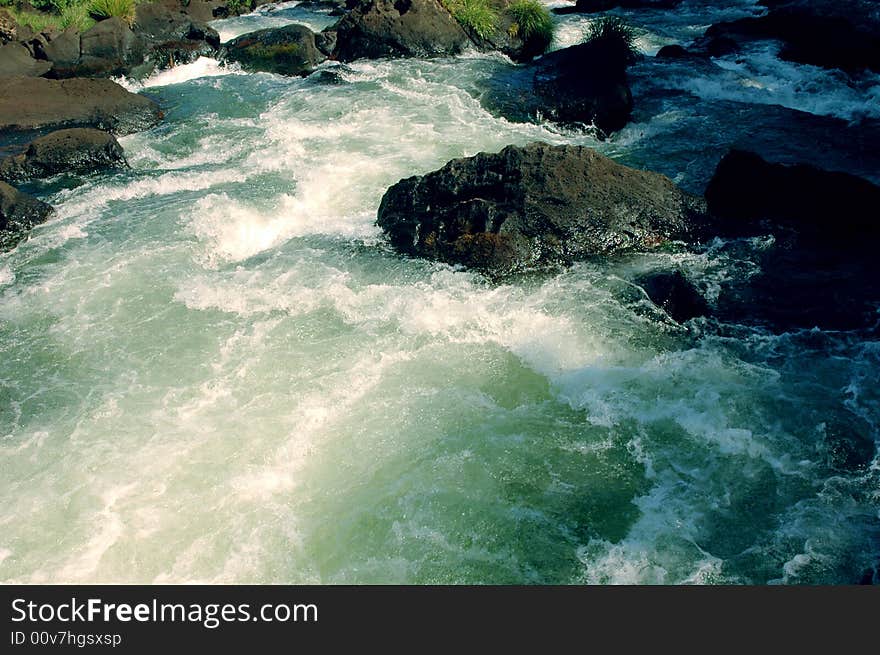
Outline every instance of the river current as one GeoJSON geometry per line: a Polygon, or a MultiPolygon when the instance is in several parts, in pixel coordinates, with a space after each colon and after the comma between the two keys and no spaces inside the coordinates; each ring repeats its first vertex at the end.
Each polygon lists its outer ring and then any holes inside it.
{"type": "MultiPolygon", "coordinates": [[[[727,281],[757,274],[755,253],[772,243],[775,235],[578,264],[566,270],[492,283],[471,272],[394,254],[374,222],[380,198],[396,180],[436,169],[450,159],[535,141],[590,145],[624,163],[666,173],[687,190],[700,193],[729,145],[753,146],[781,161],[806,161],[880,180],[880,78],[849,80],[839,73],[781,61],[769,45],[700,66],[651,60],[661,45],[688,41],[714,22],[756,12],[753,2],[686,2],[676,11],[620,12],[643,30],[638,45],[648,56],[631,70],[636,107],[633,124],[604,142],[585,132],[501,119],[481,103],[490,76],[512,63],[498,55],[467,54],[454,59],[360,61],[303,79],[248,73],[206,58],[124,85],[156,98],[167,114],[160,126],[120,139],[132,168],[76,181],[61,177],[27,188],[57,207],[57,215],[0,260],[0,580],[9,582],[446,583],[848,583],[860,581],[880,557],[880,390],[880,346],[875,331],[779,330],[700,318],[680,327],[655,309],[631,280],[638,273],[679,266],[711,301],[727,281]]],[[[215,23],[223,40],[263,27],[299,22],[319,30],[335,19],[290,4],[215,23]]],[[[594,16],[557,16],[557,48],[579,42],[594,16]]]]}

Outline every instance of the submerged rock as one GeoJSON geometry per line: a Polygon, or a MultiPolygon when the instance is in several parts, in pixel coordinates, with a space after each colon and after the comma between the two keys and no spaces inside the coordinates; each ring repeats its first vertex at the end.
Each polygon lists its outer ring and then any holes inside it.
{"type": "Polygon", "coordinates": [[[10,182],[46,177],[65,172],[80,174],[127,166],[123,150],[116,139],[110,134],[100,130],[88,128],[73,128],[53,132],[38,138],[26,145],[22,153],[10,156],[0,161],[0,178],[10,182]]]}
{"type": "Polygon", "coordinates": [[[669,179],[660,174],[627,168],[588,148],[580,146],[554,146],[536,143],[524,147],[510,146],[495,154],[482,153],[470,158],[452,160],[439,170],[423,176],[407,178],[390,187],[380,203],[377,224],[389,235],[392,245],[403,253],[471,267],[498,274],[625,251],[651,249],[672,239],[693,239],[701,232],[705,209],[703,201],[678,189],[669,179]]]}
{"type": "Polygon", "coordinates": [[[0,77],[0,131],[71,127],[94,127],[118,134],[126,134],[154,126],[162,117],[162,112],[155,102],[143,96],[129,92],[114,82],[104,79],[86,79],[78,78],[62,80],[16,76],[12,77],[0,77]]]}
{"type": "Polygon", "coordinates": [[[293,76],[310,74],[318,64],[327,58],[317,47],[315,35],[308,27],[294,24],[278,28],[271,28],[249,33],[232,40],[226,46],[226,55],[228,59],[239,62],[248,69],[293,76]]]}
{"type": "Polygon", "coordinates": [[[717,314],[723,320],[760,322],[778,330],[819,327],[825,329],[862,329],[875,324],[880,303],[880,262],[877,258],[874,245],[880,231],[877,209],[880,204],[880,187],[858,177],[843,173],[825,171],[806,164],[786,165],[770,163],[754,153],[734,150],[723,158],[706,190],[706,197],[719,233],[732,236],[774,235],[771,245],[762,251],[756,262],[757,273],[746,280],[728,282],[718,299],[717,314]]]}
{"type": "Polygon", "coordinates": [[[880,206],[880,188],[866,180],[846,173],[825,171],[805,164],[789,165],[769,163],[755,153],[732,149],[720,162],[705,194],[711,213],[724,220],[719,229],[728,234],[741,235],[755,232],[755,224],[763,220],[791,228],[804,240],[817,241],[826,245],[843,244],[859,250],[880,233],[878,210],[880,206]]]}
{"type": "Polygon", "coordinates": [[[663,272],[650,274],[639,277],[634,281],[642,288],[653,303],[663,310],[676,322],[682,323],[696,317],[705,316],[711,312],[705,299],[690,280],[685,277],[681,272],[677,270],[673,272],[663,272]]]}
{"type": "Polygon", "coordinates": [[[148,50],[147,59],[160,68],[170,64],[190,63],[200,56],[213,56],[220,47],[220,37],[216,30],[203,22],[197,21],[182,11],[170,9],[158,3],[137,4],[134,23],[135,29],[144,39],[148,50]]]}
{"type": "Polygon", "coordinates": [[[0,248],[6,249],[14,245],[28,229],[44,221],[54,211],[51,206],[31,196],[21,192],[4,182],[0,182],[0,248]]]}
{"type": "Polygon", "coordinates": [[[336,46],[333,57],[345,63],[361,58],[450,56],[461,53],[471,41],[462,27],[437,0],[360,0],[346,16],[328,30],[336,33],[336,46]]]}
{"type": "Polygon", "coordinates": [[[633,107],[633,100],[626,73],[629,62],[628,53],[609,52],[601,43],[588,42],[546,54],[536,65],[534,76],[534,90],[539,102],[540,110],[543,115],[558,122],[592,124],[604,133],[610,133],[623,128],[629,120],[633,107]]]}
{"type": "Polygon", "coordinates": [[[592,41],[548,53],[535,62],[516,68],[500,68],[488,82],[490,88],[481,100],[489,110],[499,113],[509,120],[521,122],[547,119],[566,125],[584,126],[594,129],[600,139],[624,127],[628,123],[633,107],[633,99],[628,80],[627,67],[633,62],[633,53],[615,43],[592,41]]]}

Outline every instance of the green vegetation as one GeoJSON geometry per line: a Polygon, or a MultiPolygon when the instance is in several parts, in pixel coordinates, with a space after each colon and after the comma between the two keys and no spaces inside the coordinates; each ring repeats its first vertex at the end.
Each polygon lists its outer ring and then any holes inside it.
{"type": "Polygon", "coordinates": [[[477,34],[481,38],[489,38],[497,28],[499,16],[497,10],[491,5],[489,0],[443,0],[444,6],[461,25],[477,34]]]}
{"type": "Polygon", "coordinates": [[[506,10],[514,21],[510,29],[511,35],[520,37],[524,42],[533,39],[549,44],[553,39],[554,26],[551,15],[544,5],[538,0],[515,0],[506,10]]]}
{"type": "Polygon", "coordinates": [[[113,17],[118,17],[131,24],[134,19],[136,0],[88,0],[88,13],[97,20],[101,20],[113,17]]]}
{"type": "Polygon", "coordinates": [[[248,13],[253,10],[252,0],[229,0],[226,5],[228,11],[230,16],[248,13]]]}
{"type": "Polygon", "coordinates": [[[87,30],[95,24],[95,20],[89,15],[88,7],[83,3],[79,3],[74,0],[69,0],[60,10],[59,24],[61,29],[66,29],[72,27],[82,32],[87,30]]]}
{"type": "Polygon", "coordinates": [[[95,20],[90,16],[90,0],[38,0],[30,2],[29,6],[23,6],[19,0],[0,0],[0,7],[4,7],[19,24],[29,27],[36,32],[41,32],[51,30],[62,30],[72,27],[80,31],[86,31],[95,24],[95,20]]]}
{"type": "Polygon", "coordinates": [[[592,45],[605,51],[612,60],[631,63],[639,56],[639,52],[635,44],[638,34],[637,30],[618,17],[614,16],[604,16],[591,24],[587,37],[584,42],[592,45]]]}

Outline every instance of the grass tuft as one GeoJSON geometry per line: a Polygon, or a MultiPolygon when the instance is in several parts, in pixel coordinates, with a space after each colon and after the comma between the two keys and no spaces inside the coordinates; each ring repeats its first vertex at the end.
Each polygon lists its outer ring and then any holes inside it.
{"type": "Polygon", "coordinates": [[[491,36],[497,28],[499,15],[497,10],[491,6],[489,0],[444,0],[443,4],[456,20],[463,26],[471,30],[481,38],[485,39],[491,36]]]}
{"type": "Polygon", "coordinates": [[[506,10],[514,21],[511,27],[511,33],[524,41],[533,40],[540,41],[549,45],[553,38],[554,26],[551,15],[544,5],[538,0],[515,0],[506,10]]]}
{"type": "Polygon", "coordinates": [[[634,62],[640,54],[636,46],[636,41],[638,34],[637,30],[618,17],[614,16],[606,16],[594,21],[591,25],[587,36],[584,42],[602,50],[614,60],[618,60],[627,64],[634,62]]]}
{"type": "Polygon", "coordinates": [[[113,17],[121,18],[131,25],[134,19],[136,0],[90,0],[87,6],[88,13],[93,18],[97,20],[104,20],[113,17]]]}

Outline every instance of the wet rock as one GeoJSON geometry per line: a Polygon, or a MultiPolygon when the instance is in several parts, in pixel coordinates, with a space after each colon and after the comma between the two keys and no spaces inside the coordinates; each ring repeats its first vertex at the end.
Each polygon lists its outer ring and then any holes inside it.
{"type": "Polygon", "coordinates": [[[81,174],[127,166],[122,147],[112,135],[104,131],[88,128],[73,128],[53,132],[38,138],[26,145],[21,153],[0,160],[0,178],[8,182],[16,182],[36,178],[43,178],[65,172],[81,174]]]}
{"type": "Polygon", "coordinates": [[[449,56],[459,54],[471,41],[461,26],[437,0],[360,0],[349,13],[329,29],[336,32],[337,40],[334,58],[346,63],[360,58],[449,56]]]}
{"type": "Polygon", "coordinates": [[[162,112],[155,102],[141,95],[131,93],[110,80],[77,78],[61,80],[15,76],[11,77],[0,77],[0,133],[7,130],[15,131],[51,128],[84,127],[94,127],[118,134],[126,134],[154,126],[162,117],[162,112]]]}
{"type": "Polygon", "coordinates": [[[173,11],[183,11],[193,20],[204,23],[216,19],[221,19],[248,13],[263,5],[271,4],[272,0],[160,0],[161,4],[173,11]]]}
{"type": "Polygon", "coordinates": [[[53,210],[51,206],[35,198],[19,191],[5,182],[0,182],[0,249],[5,249],[11,247],[22,238],[28,229],[46,220],[53,210]]]}
{"type": "Polygon", "coordinates": [[[706,197],[718,233],[729,236],[773,235],[772,245],[762,252],[756,262],[757,274],[745,281],[731,281],[723,290],[717,302],[717,315],[724,320],[759,322],[776,331],[817,327],[824,329],[850,330],[867,328],[876,323],[880,292],[880,264],[874,247],[880,228],[876,208],[880,202],[880,188],[863,179],[845,173],[829,172],[804,164],[788,165],[769,163],[754,153],[733,150],[723,158],[706,190],[706,197]]]}
{"type": "Polygon", "coordinates": [[[648,250],[672,239],[694,239],[702,228],[705,207],[701,200],[679,190],[668,178],[655,173],[627,168],[588,148],[580,146],[554,146],[537,142],[525,147],[508,146],[499,153],[482,153],[470,158],[452,160],[438,171],[402,180],[387,190],[378,212],[378,225],[387,233],[393,246],[402,253],[473,267],[496,275],[528,268],[557,265],[594,256],[634,250],[648,250]]]}
{"type": "Polygon", "coordinates": [[[789,165],[769,163],[755,153],[732,149],[720,162],[705,194],[711,213],[723,220],[718,227],[725,234],[739,235],[754,234],[757,226],[763,221],[795,229],[802,241],[813,241],[827,246],[842,245],[855,250],[861,249],[880,233],[877,209],[880,205],[880,188],[868,181],[846,173],[825,171],[805,164],[789,165]]]}
{"type": "Polygon", "coordinates": [[[51,76],[56,77],[64,71],[74,68],[80,60],[81,49],[80,32],[74,28],[70,28],[62,32],[48,35],[46,39],[35,46],[36,53],[40,58],[50,62],[53,70],[51,76]]]}
{"type": "Polygon", "coordinates": [[[693,318],[709,315],[710,309],[705,299],[690,280],[685,277],[681,271],[654,273],[636,278],[635,283],[642,287],[647,295],[655,305],[662,309],[674,320],[679,323],[683,323],[693,318]]]}
{"type": "Polygon", "coordinates": [[[691,52],[682,46],[677,44],[663,46],[655,55],[657,59],[686,59],[699,56],[691,52]]]}
{"type": "Polygon", "coordinates": [[[285,75],[309,75],[320,62],[327,58],[316,46],[315,34],[305,26],[293,24],[279,28],[271,28],[249,33],[232,40],[226,46],[226,55],[228,59],[239,62],[246,68],[285,75]]]}
{"type": "Polygon", "coordinates": [[[535,67],[534,78],[534,90],[542,115],[558,122],[592,124],[606,134],[619,130],[628,123],[633,107],[633,99],[627,80],[626,67],[630,63],[625,54],[609,52],[598,43],[585,43],[552,52],[541,58],[535,67]]]}

